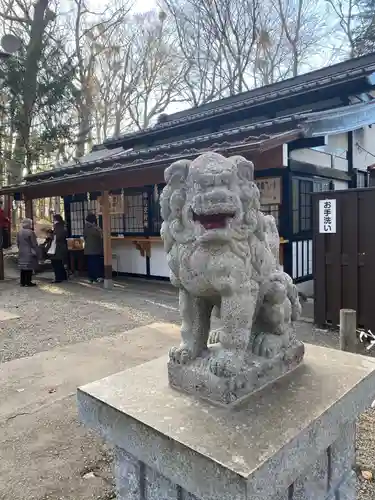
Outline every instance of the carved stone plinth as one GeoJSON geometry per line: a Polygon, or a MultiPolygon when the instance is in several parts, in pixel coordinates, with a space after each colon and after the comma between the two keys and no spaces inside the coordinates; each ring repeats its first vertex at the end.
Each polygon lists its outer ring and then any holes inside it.
{"type": "Polygon", "coordinates": [[[218,345],[210,346],[203,356],[187,364],[179,364],[169,360],[168,365],[168,376],[170,385],[174,388],[203,398],[220,405],[231,407],[243,402],[248,396],[293,370],[302,362],[304,354],[304,344],[296,339],[288,348],[283,349],[270,359],[249,354],[245,357],[245,361],[241,369],[235,375],[228,377],[220,377],[212,373],[210,366],[215,363],[215,359],[220,357],[221,350],[218,345]]]}
{"type": "Polygon", "coordinates": [[[87,385],[78,390],[78,408],[82,420],[115,446],[116,500],[355,500],[355,422],[357,417],[375,399],[375,359],[316,346],[306,345],[306,354],[303,362],[290,377],[283,377],[263,390],[256,392],[243,404],[230,411],[201,399],[172,389],[169,384],[163,357],[87,385]]]}

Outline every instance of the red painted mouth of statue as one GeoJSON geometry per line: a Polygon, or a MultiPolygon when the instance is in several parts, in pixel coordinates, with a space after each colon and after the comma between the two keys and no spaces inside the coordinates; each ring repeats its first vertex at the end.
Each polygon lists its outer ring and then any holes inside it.
{"type": "Polygon", "coordinates": [[[233,218],[235,214],[214,214],[206,215],[202,214],[200,215],[193,213],[193,220],[199,222],[206,230],[223,229],[227,226],[227,220],[233,218]]]}

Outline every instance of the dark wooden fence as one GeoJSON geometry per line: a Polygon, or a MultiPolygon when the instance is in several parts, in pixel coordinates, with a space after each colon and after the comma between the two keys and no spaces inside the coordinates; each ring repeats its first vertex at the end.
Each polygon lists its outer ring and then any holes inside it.
{"type": "Polygon", "coordinates": [[[375,188],[366,188],[341,191],[334,191],[313,194],[313,214],[314,236],[313,243],[314,307],[315,324],[322,325],[331,324],[335,327],[339,325],[340,309],[348,308],[356,310],[358,326],[375,331],[375,188]],[[336,234],[319,234],[319,201],[323,199],[336,199],[336,234]]]}

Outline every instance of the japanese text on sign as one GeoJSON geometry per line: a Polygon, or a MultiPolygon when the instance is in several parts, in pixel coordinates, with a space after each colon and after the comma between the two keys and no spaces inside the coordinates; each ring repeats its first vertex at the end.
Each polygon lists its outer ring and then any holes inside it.
{"type": "MultiPolygon", "coordinates": [[[[109,213],[112,214],[123,214],[124,212],[124,203],[123,196],[121,195],[112,194],[110,195],[109,196],[109,213]]],[[[97,199],[97,212],[98,214],[102,214],[102,198],[100,195],[97,199]]]]}
{"type": "Polygon", "coordinates": [[[261,205],[281,204],[281,178],[277,177],[261,178],[255,180],[257,186],[260,192],[260,201],[261,205]]]}
{"type": "Polygon", "coordinates": [[[319,233],[325,233],[329,234],[336,233],[336,199],[326,199],[324,200],[319,200],[319,233]]]}

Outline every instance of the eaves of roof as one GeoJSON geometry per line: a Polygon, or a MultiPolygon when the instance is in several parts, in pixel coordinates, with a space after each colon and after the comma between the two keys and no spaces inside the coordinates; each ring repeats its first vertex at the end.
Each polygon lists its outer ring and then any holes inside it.
{"type": "Polygon", "coordinates": [[[28,182],[34,179],[42,179],[46,177],[61,176],[68,172],[87,170],[93,169],[95,166],[111,164],[115,161],[130,161],[137,158],[148,158],[164,152],[171,152],[182,148],[201,147],[222,141],[236,141],[246,136],[247,138],[255,141],[268,139],[276,134],[283,132],[288,132],[298,127],[299,119],[299,115],[291,115],[289,116],[265,121],[224,130],[217,132],[180,140],[147,148],[124,150],[117,152],[115,156],[110,155],[90,161],[82,162],[78,165],[70,166],[66,169],[55,169],[27,176],[26,181],[28,182]]]}
{"type": "Polygon", "coordinates": [[[96,149],[95,146],[91,152],[79,158],[70,161],[63,164],[59,164],[54,168],[44,172],[38,172],[30,174],[25,177],[26,180],[37,178],[46,173],[53,172],[59,173],[76,169],[79,170],[84,166],[92,164],[99,161],[109,160],[113,161],[119,154],[124,152],[124,149],[121,147],[114,149],[106,149],[104,148],[96,149]]]}
{"type": "MultiPolygon", "coordinates": [[[[0,194],[7,194],[17,192],[28,192],[37,187],[38,189],[42,186],[49,186],[67,182],[87,180],[100,176],[111,175],[125,171],[129,172],[140,169],[159,166],[163,166],[179,159],[192,159],[205,152],[212,151],[229,154],[235,154],[247,152],[259,153],[297,139],[303,135],[303,131],[300,127],[280,133],[271,135],[250,136],[244,137],[240,140],[231,142],[227,141],[218,142],[214,142],[208,145],[201,145],[201,147],[194,147],[167,152],[159,152],[159,154],[149,157],[133,159],[129,154],[122,157],[116,157],[116,163],[109,165],[98,165],[92,170],[84,170],[71,172],[67,172],[62,176],[57,177],[51,175],[42,179],[35,179],[23,184],[8,186],[0,190],[0,194]]],[[[48,173],[52,174],[53,170],[48,173]]]]}

